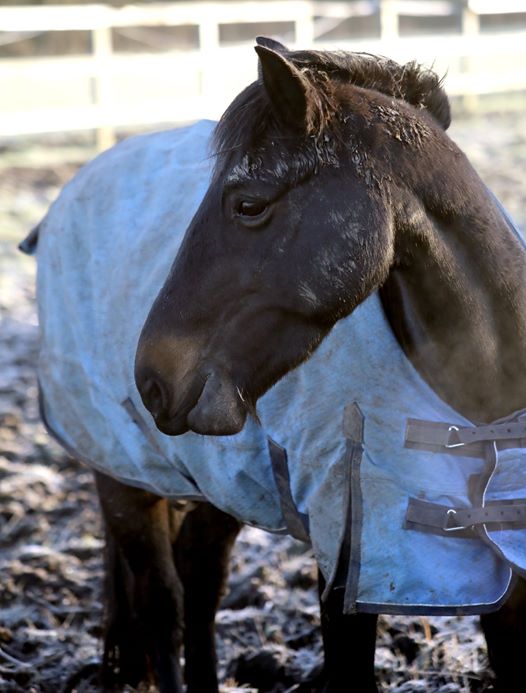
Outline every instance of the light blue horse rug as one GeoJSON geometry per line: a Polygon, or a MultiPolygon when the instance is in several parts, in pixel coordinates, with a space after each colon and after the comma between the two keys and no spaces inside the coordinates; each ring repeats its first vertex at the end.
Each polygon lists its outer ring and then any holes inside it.
{"type": "Polygon", "coordinates": [[[526,418],[520,414],[490,426],[475,426],[444,403],[419,376],[401,350],[386,321],[378,295],[372,295],[351,316],[339,322],[308,362],[287,375],[258,402],[261,425],[250,419],[241,433],[228,437],[211,437],[188,433],[177,438],[162,435],[143,406],[134,383],[134,355],[141,327],[174,259],[184,233],[207,188],[212,165],[208,149],[213,122],[201,122],[192,127],[129,139],[93,160],[67,185],[38,228],[38,295],[41,341],[38,369],[43,417],[50,431],[75,458],[123,482],[174,499],[207,500],[246,523],[274,532],[287,532],[310,543],[328,584],[345,587],[345,611],[408,613],[480,613],[498,608],[508,594],[513,575],[526,569],[526,418]]]}

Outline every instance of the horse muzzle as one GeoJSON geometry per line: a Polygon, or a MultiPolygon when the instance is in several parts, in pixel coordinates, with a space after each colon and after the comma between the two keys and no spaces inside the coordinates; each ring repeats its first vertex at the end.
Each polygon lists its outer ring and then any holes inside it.
{"type": "Polygon", "coordinates": [[[177,367],[167,372],[156,367],[155,363],[145,365],[142,358],[138,358],[135,371],[136,384],[144,405],[152,415],[159,430],[168,435],[177,436],[190,430],[205,435],[232,435],[239,432],[243,428],[247,414],[247,409],[239,390],[227,374],[218,369],[206,371],[201,368],[196,368],[181,378],[177,378],[177,367]]]}
{"type": "Polygon", "coordinates": [[[231,379],[224,374],[213,372],[208,375],[200,396],[195,405],[187,415],[187,424],[192,431],[206,435],[234,435],[242,430],[247,416],[247,409],[240,392],[234,385],[231,379]]]}

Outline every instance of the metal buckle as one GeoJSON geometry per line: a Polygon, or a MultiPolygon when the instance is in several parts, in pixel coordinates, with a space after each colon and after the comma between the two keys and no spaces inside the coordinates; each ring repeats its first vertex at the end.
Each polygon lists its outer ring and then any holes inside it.
{"type": "MultiPolygon", "coordinates": [[[[454,443],[445,442],[444,447],[449,449],[454,448],[461,447],[465,445],[466,444],[464,442],[454,443]]],[[[457,432],[461,429],[458,427],[454,425],[450,425],[448,428],[448,433],[450,434],[453,432],[457,432]]],[[[448,442],[450,440],[449,439],[450,435],[448,438],[448,442]]]]}
{"type": "Polygon", "coordinates": [[[451,508],[446,511],[446,516],[442,530],[446,532],[452,532],[467,529],[471,526],[456,526],[452,527],[448,526],[449,524],[449,519],[457,515],[457,510],[451,508]]]}

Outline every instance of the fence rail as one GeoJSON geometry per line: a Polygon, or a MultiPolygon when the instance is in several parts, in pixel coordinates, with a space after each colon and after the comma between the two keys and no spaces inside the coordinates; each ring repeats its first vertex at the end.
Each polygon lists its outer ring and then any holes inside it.
{"type": "MultiPolygon", "coordinates": [[[[401,61],[416,59],[447,73],[446,86],[450,94],[473,98],[485,93],[526,90],[526,30],[492,34],[480,31],[481,16],[495,13],[495,3],[490,0],[369,0],[316,2],[307,0],[268,0],[264,3],[238,0],[226,3],[202,2],[172,2],[114,7],[102,5],[0,7],[0,32],[21,36],[48,31],[91,31],[91,55],[0,59],[0,137],[86,129],[97,129],[99,147],[103,148],[112,142],[116,127],[186,122],[201,117],[217,118],[236,92],[254,78],[256,64],[247,42],[226,46],[221,40],[221,28],[230,24],[280,24],[293,31],[286,38],[293,46],[335,48],[331,41],[320,39],[320,35],[345,20],[361,17],[377,17],[378,34],[365,39],[338,42],[338,48],[382,54],[401,61]],[[195,50],[132,54],[114,52],[112,30],[133,27],[171,27],[194,26],[199,43],[195,50]],[[458,22],[458,34],[426,36],[400,36],[400,19],[404,17],[454,17],[458,22]]],[[[516,0],[499,0],[498,14],[517,13],[521,3],[516,0]]]]}

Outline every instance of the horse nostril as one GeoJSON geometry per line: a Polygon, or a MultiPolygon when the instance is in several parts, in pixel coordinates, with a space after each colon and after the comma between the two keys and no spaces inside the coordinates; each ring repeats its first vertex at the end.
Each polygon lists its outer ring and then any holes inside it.
{"type": "Polygon", "coordinates": [[[161,382],[157,378],[149,376],[140,387],[140,393],[144,404],[154,417],[158,416],[166,407],[167,401],[166,392],[161,382]]]}

